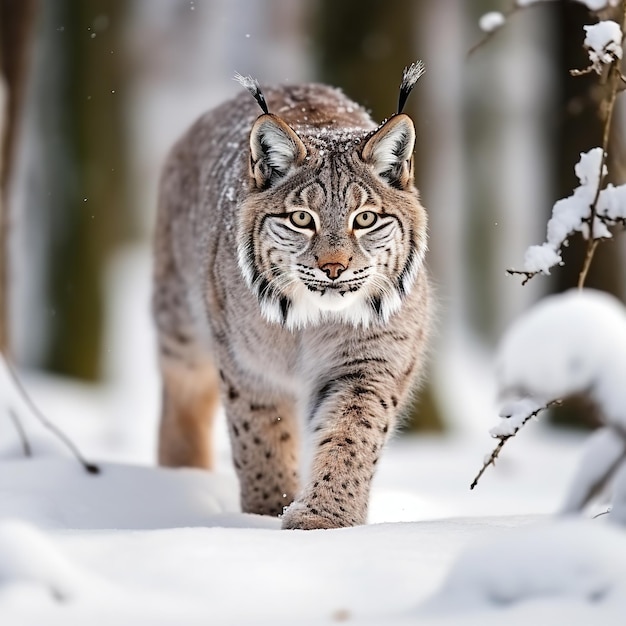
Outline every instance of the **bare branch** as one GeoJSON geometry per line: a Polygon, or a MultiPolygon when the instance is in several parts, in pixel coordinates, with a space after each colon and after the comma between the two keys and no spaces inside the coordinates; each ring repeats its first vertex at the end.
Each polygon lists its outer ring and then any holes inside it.
{"type": "Polygon", "coordinates": [[[76,458],[83,467],[87,473],[96,474],[100,473],[100,468],[95,464],[87,462],[82,455],[77,447],[66,434],[50,421],[46,417],[33,401],[20,379],[12,364],[5,354],[4,357],[5,366],[21,397],[32,413],[40,422],[43,426],[54,434],[70,451],[76,458]]]}
{"type": "MultiPolygon", "coordinates": [[[[470,48],[466,54],[466,59],[468,59],[479,49],[488,43],[497,32],[503,27],[501,26],[485,33],[482,39],[481,39],[475,44],[470,48]]],[[[521,8],[516,5],[507,11],[502,12],[505,22],[515,13],[521,8]]]]}
{"type": "Polygon", "coordinates": [[[584,285],[595,251],[600,241],[600,240],[590,238],[586,249],[584,262],[578,279],[578,288],[582,288],[584,285]]]}

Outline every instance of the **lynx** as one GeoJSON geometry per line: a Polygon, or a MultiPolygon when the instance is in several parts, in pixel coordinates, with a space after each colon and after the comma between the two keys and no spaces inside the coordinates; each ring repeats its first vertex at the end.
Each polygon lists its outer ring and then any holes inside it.
{"type": "Polygon", "coordinates": [[[401,108],[422,70],[421,64],[412,64],[403,75],[398,112],[378,127],[363,108],[336,89],[318,83],[260,89],[255,80],[239,78],[255,99],[245,92],[202,116],[175,145],[164,167],[161,182],[156,233],[153,307],[158,331],[163,394],[159,447],[161,465],[212,468],[211,423],[220,401],[225,409],[243,512],[280,516],[285,529],[325,529],[365,524],[371,482],[382,451],[423,370],[431,317],[431,296],[424,260],[427,244],[427,217],[413,182],[414,124],[401,108]],[[301,463],[300,445],[307,434],[308,460],[301,463]]]}

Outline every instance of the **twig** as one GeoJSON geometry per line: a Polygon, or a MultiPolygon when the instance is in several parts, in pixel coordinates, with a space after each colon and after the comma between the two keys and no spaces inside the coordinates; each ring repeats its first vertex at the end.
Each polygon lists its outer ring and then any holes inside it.
{"type": "Polygon", "coordinates": [[[570,75],[573,77],[578,77],[586,75],[591,73],[595,71],[594,65],[590,65],[582,70],[574,69],[569,70],[570,75]]]}
{"type": "Polygon", "coordinates": [[[470,48],[466,54],[466,59],[468,59],[479,49],[491,40],[494,35],[501,29],[509,18],[515,13],[519,11],[521,7],[515,4],[512,8],[505,12],[500,12],[504,18],[505,22],[499,27],[489,31],[475,44],[470,48]]]}
{"type": "Polygon", "coordinates": [[[503,447],[508,440],[516,435],[523,426],[531,419],[536,416],[542,411],[561,404],[562,400],[558,399],[549,402],[527,415],[515,430],[511,434],[495,436],[495,438],[499,439],[499,442],[483,465],[474,479],[470,486],[470,490],[474,489],[487,468],[491,465],[495,466],[495,462],[499,455],[503,447]]]}
{"type": "MultiPolygon", "coordinates": [[[[611,128],[616,99],[620,89],[622,78],[620,58],[614,57],[610,65],[608,78],[610,85],[603,131],[602,146],[602,151],[599,168],[598,184],[590,210],[589,232],[587,242],[587,247],[583,267],[580,272],[577,285],[580,290],[584,287],[585,281],[599,241],[594,238],[594,224],[597,213],[597,206],[601,191],[603,172],[607,159],[611,128]]],[[[623,34],[626,29],[626,0],[621,2],[621,30],[623,34]]]]}
{"type": "Polygon", "coordinates": [[[46,418],[42,411],[36,405],[28,393],[9,359],[4,354],[4,359],[6,367],[20,395],[32,413],[40,422],[43,426],[54,434],[72,453],[83,467],[87,473],[96,474],[100,473],[100,468],[95,464],[86,461],[76,446],[67,435],[46,418]]]}
{"type": "Polygon", "coordinates": [[[540,272],[533,272],[518,270],[509,269],[505,272],[510,275],[521,275],[525,277],[521,284],[523,286],[540,272]]]}
{"type": "Polygon", "coordinates": [[[495,34],[503,28],[509,18],[515,14],[524,10],[529,10],[543,3],[538,2],[530,3],[532,4],[522,5],[518,4],[516,0],[514,0],[512,7],[505,11],[500,11],[505,20],[502,25],[485,33],[482,39],[481,39],[470,48],[466,54],[466,59],[469,59],[477,50],[490,41],[495,34]]]}
{"type": "Polygon", "coordinates": [[[10,418],[13,422],[21,442],[24,456],[28,457],[32,456],[32,452],[26,433],[20,420],[16,412],[12,408],[8,408],[8,413],[10,418]]]}

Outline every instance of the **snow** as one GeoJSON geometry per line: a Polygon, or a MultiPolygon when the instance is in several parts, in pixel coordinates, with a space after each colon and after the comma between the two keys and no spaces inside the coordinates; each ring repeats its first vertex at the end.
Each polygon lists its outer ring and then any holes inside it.
{"type": "MultiPolygon", "coordinates": [[[[519,529],[542,533],[541,525],[574,465],[579,440],[538,440],[530,444],[536,472],[528,471],[514,454],[486,479],[480,496],[467,488],[484,442],[427,437],[396,440],[382,459],[374,489],[369,526],[334,531],[280,532],[278,519],[238,513],[236,481],[222,451],[216,474],[193,470],[171,470],[103,460],[100,475],[87,475],[74,460],[34,438],[35,457],[20,458],[16,442],[4,435],[0,456],[0,613],[4,624],[136,624],[324,624],[346,619],[355,624],[441,623],[429,610],[428,598],[438,590],[459,556],[476,543],[489,547],[494,534],[506,534],[491,552],[499,554],[503,545],[516,544],[519,529]]],[[[64,426],[71,434],[81,422],[97,420],[103,393],[94,393],[90,408],[85,388],[28,377],[28,385],[44,405],[63,389],[65,400],[64,426]]],[[[116,455],[117,440],[106,428],[83,431],[81,444],[87,452],[98,449],[103,457],[116,455]]],[[[448,608],[452,618],[495,624],[502,607],[487,598],[472,610],[448,608]]],[[[593,614],[607,624],[617,623],[602,603],[593,614]]],[[[520,598],[521,618],[511,614],[511,625],[526,624],[528,607],[520,598]]],[[[560,607],[562,602],[556,593],[543,604],[560,607]]],[[[529,564],[523,563],[519,585],[523,585],[529,564]]],[[[510,579],[517,580],[517,564],[511,563],[510,579]]],[[[499,562],[489,556],[492,568],[499,562]]],[[[221,449],[227,441],[220,435],[221,449]]]]}
{"type": "Polygon", "coordinates": [[[65,602],[88,593],[90,589],[96,586],[107,587],[105,581],[100,581],[89,572],[81,568],[65,557],[44,534],[31,525],[22,521],[9,520],[0,522],[0,553],[3,557],[0,561],[0,588],[10,586],[22,589],[26,586],[37,589],[42,588],[50,594],[52,598],[65,602]]]}
{"type": "MultiPolygon", "coordinates": [[[[431,623],[422,602],[435,592],[459,554],[478,541],[488,547],[495,532],[512,533],[493,548],[492,554],[502,554],[502,545],[515,544],[521,527],[532,533],[538,518],[526,516],[471,517],[424,520],[414,516],[410,523],[384,523],[338,531],[280,532],[278,520],[228,511],[228,499],[215,502],[195,488],[202,472],[161,470],[104,463],[101,477],[87,476],[68,458],[46,457],[2,462],[2,521],[0,528],[0,605],[4,624],[36,623],[57,624],[176,624],[225,623],[326,624],[345,614],[355,623],[431,623]],[[160,483],[164,487],[159,492],[149,487],[160,483]]],[[[500,607],[489,599],[474,608],[495,621],[500,607]]],[[[228,481],[206,476],[205,491],[220,490],[228,481]]],[[[446,447],[430,441],[431,454],[440,458],[446,447]]],[[[446,465],[453,469],[455,452],[448,451],[446,465]]],[[[517,565],[512,563],[509,578],[517,580],[517,565]]],[[[405,442],[404,447],[415,456],[416,445],[405,442]]],[[[421,514],[428,514],[428,503],[423,500],[421,514]]],[[[519,572],[523,585],[528,563],[519,572]]],[[[490,567],[497,567],[499,561],[489,556],[490,567]]],[[[477,572],[486,576],[484,563],[477,572]]],[[[570,568],[571,557],[562,566],[570,568]]]]}
{"type": "MultiPolygon", "coordinates": [[[[590,11],[598,11],[610,6],[614,7],[618,5],[620,0],[575,0],[578,2],[587,6],[590,11]]],[[[548,1],[546,0],[516,0],[515,5],[522,8],[532,5],[548,1]]]]}
{"type": "MultiPolygon", "coordinates": [[[[571,609],[583,605],[603,605],[607,608],[606,616],[616,623],[623,618],[626,607],[626,535],[622,532],[598,523],[579,520],[569,520],[513,530],[513,532],[498,532],[498,536],[467,548],[453,566],[441,588],[422,608],[426,612],[449,614],[470,613],[496,606],[504,609],[534,601],[543,604],[561,597],[571,609]]],[[[572,610],[571,615],[575,623],[591,623],[576,618],[576,612],[572,610]]],[[[558,623],[573,623],[560,619],[558,623]]]]}
{"type": "Polygon", "coordinates": [[[598,215],[616,223],[620,221],[626,220],[626,185],[615,186],[609,183],[600,195],[598,203],[598,215]]]}
{"type": "Polygon", "coordinates": [[[489,431],[492,437],[506,437],[514,435],[525,422],[531,414],[546,406],[542,403],[532,398],[523,398],[504,405],[499,412],[499,416],[506,419],[503,420],[489,431]]]}
{"type": "Polygon", "coordinates": [[[581,3],[586,5],[589,10],[594,11],[599,11],[608,7],[615,7],[619,5],[620,0],[576,0],[581,3]]]}
{"type": "MultiPolygon", "coordinates": [[[[572,479],[570,488],[562,507],[562,512],[567,514],[579,511],[587,504],[590,496],[601,492],[607,481],[619,466],[626,455],[626,440],[620,437],[616,437],[612,429],[604,427],[595,431],[589,438],[585,445],[585,449],[576,473],[572,479]]],[[[611,511],[613,517],[615,511],[611,511]]]]}
{"type": "Polygon", "coordinates": [[[496,30],[504,25],[506,20],[505,16],[500,12],[495,11],[491,11],[484,14],[480,17],[479,22],[479,26],[482,31],[488,33],[492,32],[496,30]]]}
{"type": "Polygon", "coordinates": [[[619,24],[611,20],[605,20],[592,25],[587,25],[583,26],[586,33],[584,42],[584,46],[587,50],[591,63],[591,65],[596,73],[601,74],[603,70],[603,65],[612,63],[614,60],[622,58],[622,32],[619,24]]]}
{"type": "Polygon", "coordinates": [[[0,475],[0,517],[16,517],[50,528],[64,528],[85,529],[104,528],[145,529],[201,526],[214,517],[238,511],[237,487],[233,476],[220,476],[193,469],[168,470],[159,468],[100,462],[101,475],[86,474],[77,463],[49,456],[43,458],[3,460],[3,471],[0,475]],[[22,486],[17,493],[14,486],[16,482],[22,486]]]}
{"type": "Polygon", "coordinates": [[[613,496],[612,500],[611,517],[616,523],[626,526],[626,463],[622,462],[621,466],[614,480],[613,496]]]}
{"type": "Polygon", "coordinates": [[[549,243],[531,246],[526,250],[524,257],[524,271],[532,273],[536,273],[541,272],[549,275],[551,268],[562,263],[562,258],[559,252],[555,251],[549,243]]]}

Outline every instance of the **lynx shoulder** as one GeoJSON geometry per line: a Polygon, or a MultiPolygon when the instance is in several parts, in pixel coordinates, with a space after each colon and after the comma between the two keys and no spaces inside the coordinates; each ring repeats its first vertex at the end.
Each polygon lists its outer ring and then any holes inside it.
{"type": "Polygon", "coordinates": [[[243,511],[282,516],[283,528],[331,528],[365,523],[370,485],[379,456],[422,372],[431,319],[431,298],[424,262],[427,243],[427,217],[413,183],[414,124],[400,111],[413,83],[406,73],[397,114],[377,126],[363,108],[334,88],[313,84],[261,89],[250,78],[243,82],[264,110],[245,92],[201,117],[173,148],[162,174],[156,230],[153,309],[158,330],[163,399],[158,458],[163,465],[212,468],[211,423],[219,403],[224,406],[230,434],[233,460],[240,482],[243,511]],[[308,460],[301,461],[303,440],[308,441],[308,460]]]}

